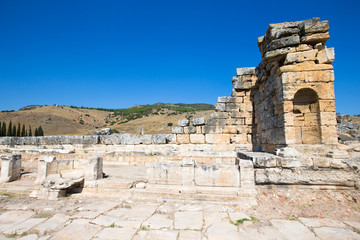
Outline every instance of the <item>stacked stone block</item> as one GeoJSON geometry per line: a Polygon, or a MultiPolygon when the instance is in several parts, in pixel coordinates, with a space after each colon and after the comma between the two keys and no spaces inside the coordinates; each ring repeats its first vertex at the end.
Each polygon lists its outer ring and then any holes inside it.
{"type": "Polygon", "coordinates": [[[318,17],[309,20],[276,24],[271,24],[265,35],[257,40],[263,59],[256,69],[257,81],[252,91],[252,100],[254,104],[254,125],[253,132],[255,149],[271,152],[280,147],[298,144],[337,144],[336,121],[334,98],[334,75],[332,63],[334,59],[334,48],[326,48],[325,44],[329,37],[328,31],[329,27],[328,21],[321,21],[318,17]]]}
{"type": "Polygon", "coordinates": [[[251,100],[250,99],[250,92],[252,87],[256,81],[255,68],[237,68],[237,75],[232,80],[233,85],[232,96],[226,97],[219,97],[218,102],[215,106],[215,112],[210,117],[210,118],[206,124],[204,118],[192,119],[192,127],[189,120],[180,120],[178,123],[178,127],[174,127],[171,132],[178,135],[176,137],[177,144],[190,143],[226,144],[252,144],[252,125],[253,121],[252,114],[253,109],[251,100]]]}

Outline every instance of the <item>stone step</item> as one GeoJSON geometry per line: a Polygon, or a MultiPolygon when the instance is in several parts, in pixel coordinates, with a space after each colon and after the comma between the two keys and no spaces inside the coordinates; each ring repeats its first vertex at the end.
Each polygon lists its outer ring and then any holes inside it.
{"type": "Polygon", "coordinates": [[[246,197],[215,194],[205,194],[179,193],[155,192],[149,191],[145,189],[137,189],[132,192],[132,201],[151,201],[155,202],[173,200],[179,201],[180,200],[195,201],[218,202],[230,204],[232,205],[253,206],[257,205],[256,198],[255,196],[246,196],[246,197]]]}
{"type": "Polygon", "coordinates": [[[35,185],[33,181],[16,181],[12,182],[4,183],[0,184],[0,192],[4,192],[20,194],[29,194],[34,190],[38,190],[40,187],[40,185],[36,184],[35,185]]]}

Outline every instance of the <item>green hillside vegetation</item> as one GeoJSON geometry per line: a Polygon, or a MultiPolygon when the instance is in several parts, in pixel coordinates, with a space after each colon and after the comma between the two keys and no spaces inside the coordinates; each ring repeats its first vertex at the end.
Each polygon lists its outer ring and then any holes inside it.
{"type": "Polygon", "coordinates": [[[118,109],[96,108],[70,106],[71,108],[82,109],[90,109],[111,112],[108,117],[107,122],[108,124],[111,118],[111,125],[117,123],[122,124],[137,119],[153,115],[163,115],[167,114],[168,116],[181,114],[184,113],[194,113],[198,111],[201,111],[214,109],[214,106],[210,104],[185,104],[181,103],[175,104],[170,104],[158,103],[153,105],[138,105],[130,108],[124,109],[118,109]]]}

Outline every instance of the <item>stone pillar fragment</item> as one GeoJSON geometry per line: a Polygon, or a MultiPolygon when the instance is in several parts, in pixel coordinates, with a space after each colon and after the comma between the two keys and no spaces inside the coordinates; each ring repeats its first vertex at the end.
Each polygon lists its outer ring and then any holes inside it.
{"type": "Polygon", "coordinates": [[[89,157],[85,167],[85,180],[97,180],[103,178],[103,159],[100,157],[89,157]]]}
{"type": "MultiPolygon", "coordinates": [[[[51,170],[53,169],[54,171],[54,165],[56,158],[53,156],[44,156],[43,158],[39,159],[38,164],[38,172],[36,182],[39,183],[40,183],[45,180],[47,176],[51,174],[51,170]]],[[[56,173],[55,171],[54,173],[56,173]]],[[[57,169],[56,170],[57,172],[57,169]]]]}
{"type": "Polygon", "coordinates": [[[20,178],[21,176],[21,155],[2,155],[1,158],[2,162],[1,169],[1,178],[0,182],[11,182],[16,180],[20,178]]]}

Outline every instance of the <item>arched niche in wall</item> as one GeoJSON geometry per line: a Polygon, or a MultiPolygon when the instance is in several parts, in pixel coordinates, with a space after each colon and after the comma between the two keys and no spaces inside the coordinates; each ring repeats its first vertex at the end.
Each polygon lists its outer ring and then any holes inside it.
{"type": "Polygon", "coordinates": [[[298,144],[317,144],[321,143],[320,113],[318,97],[317,93],[313,89],[307,88],[302,88],[295,93],[293,100],[293,107],[294,123],[296,142],[298,144]]]}

